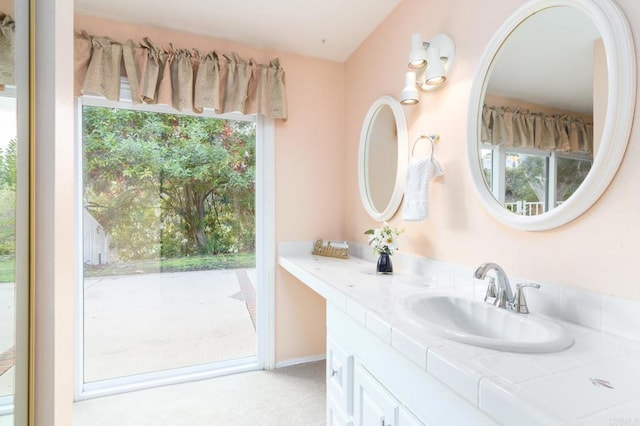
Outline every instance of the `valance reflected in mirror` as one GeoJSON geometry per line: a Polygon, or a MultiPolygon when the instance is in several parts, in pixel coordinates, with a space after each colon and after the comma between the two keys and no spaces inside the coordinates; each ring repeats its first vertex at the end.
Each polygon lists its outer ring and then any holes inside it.
{"type": "Polygon", "coordinates": [[[474,82],[470,98],[467,152],[470,169],[475,188],[486,209],[498,220],[517,229],[530,230],[550,229],[567,223],[586,211],[601,195],[610,183],[622,159],[628,141],[635,103],[635,50],[628,23],[615,4],[609,0],[541,0],[528,2],[514,13],[497,32],[485,51],[474,82]]]}
{"type": "Polygon", "coordinates": [[[523,21],[508,37],[496,55],[488,78],[482,111],[479,150],[480,161],[487,186],[499,203],[513,213],[528,216],[543,214],[565,202],[577,189],[585,179],[593,164],[594,126],[600,134],[604,118],[602,114],[594,114],[594,105],[606,105],[606,78],[594,79],[594,75],[607,76],[606,63],[600,35],[593,21],[579,10],[569,7],[553,7],[538,12],[523,21]]]}

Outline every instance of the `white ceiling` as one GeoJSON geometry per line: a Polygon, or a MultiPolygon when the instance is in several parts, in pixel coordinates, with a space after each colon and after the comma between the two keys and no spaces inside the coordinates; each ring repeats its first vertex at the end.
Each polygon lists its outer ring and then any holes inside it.
{"type": "Polygon", "coordinates": [[[268,49],[273,49],[344,62],[389,13],[399,4],[399,0],[190,0],[75,0],[75,13],[107,18],[130,23],[150,25],[214,37],[268,49]]]}
{"type": "MultiPolygon", "coordinates": [[[[262,48],[279,50],[343,62],[347,60],[350,55],[402,0],[178,0],[75,0],[75,9],[77,13],[189,32],[242,43],[262,48]]],[[[527,100],[573,111],[590,112],[593,104],[592,42],[600,36],[592,20],[581,11],[568,7],[553,7],[538,13],[528,19],[511,34],[494,61],[488,92],[527,100]]]]}

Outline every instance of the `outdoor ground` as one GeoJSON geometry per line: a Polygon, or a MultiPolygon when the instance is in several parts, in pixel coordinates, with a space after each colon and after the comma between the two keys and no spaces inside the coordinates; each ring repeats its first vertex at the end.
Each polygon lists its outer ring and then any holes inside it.
{"type": "Polygon", "coordinates": [[[240,288],[243,281],[250,283],[249,276],[254,275],[254,271],[236,270],[213,270],[205,271],[117,276],[85,279],[84,318],[85,356],[84,366],[86,382],[250,356],[256,354],[256,339],[254,326],[244,298],[251,298],[254,286],[240,288]]]}
{"type": "MultiPolygon", "coordinates": [[[[85,350],[84,366],[86,382],[128,375],[251,356],[256,354],[256,338],[253,320],[255,313],[255,269],[238,269],[113,276],[85,280],[84,322],[85,350]]],[[[13,325],[13,284],[0,284],[0,356],[12,348],[14,336],[13,325]]],[[[13,393],[13,367],[3,373],[0,369],[0,396],[13,393]]]]}
{"type": "Polygon", "coordinates": [[[12,283],[2,283],[0,286],[0,397],[13,394],[13,368],[10,368],[13,362],[4,358],[12,358],[15,335],[15,330],[14,319],[15,315],[14,308],[14,293],[15,285],[12,283]]]}

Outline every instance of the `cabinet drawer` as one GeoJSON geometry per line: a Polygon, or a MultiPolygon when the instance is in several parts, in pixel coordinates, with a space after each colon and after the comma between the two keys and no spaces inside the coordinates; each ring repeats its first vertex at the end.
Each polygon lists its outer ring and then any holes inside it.
{"type": "Polygon", "coordinates": [[[343,346],[331,339],[327,340],[327,391],[328,397],[334,400],[342,411],[349,415],[353,414],[353,356],[345,350],[343,346]]]}

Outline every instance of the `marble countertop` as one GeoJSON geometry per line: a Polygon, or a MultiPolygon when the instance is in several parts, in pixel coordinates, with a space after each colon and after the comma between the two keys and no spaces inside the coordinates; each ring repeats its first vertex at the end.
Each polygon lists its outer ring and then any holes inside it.
{"type": "Polygon", "coordinates": [[[574,337],[574,344],[566,350],[545,354],[525,354],[498,351],[455,342],[432,334],[409,317],[404,306],[404,300],[415,294],[439,294],[475,297],[473,290],[455,288],[451,276],[435,268],[415,274],[376,275],[374,263],[354,257],[347,260],[316,256],[304,253],[280,250],[279,265],[409,359],[437,378],[499,422],[506,424],[567,424],[640,426],[640,342],[553,318],[569,329],[574,337]]]}

